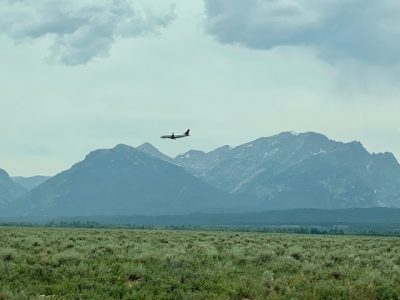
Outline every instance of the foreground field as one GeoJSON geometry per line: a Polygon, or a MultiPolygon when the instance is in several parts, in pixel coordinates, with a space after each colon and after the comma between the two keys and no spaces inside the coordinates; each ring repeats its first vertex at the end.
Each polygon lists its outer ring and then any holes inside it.
{"type": "Polygon", "coordinates": [[[340,236],[311,236],[250,233],[169,231],[57,229],[12,228],[0,228],[0,299],[187,299],[382,299],[400,299],[400,238],[379,238],[340,236]]]}

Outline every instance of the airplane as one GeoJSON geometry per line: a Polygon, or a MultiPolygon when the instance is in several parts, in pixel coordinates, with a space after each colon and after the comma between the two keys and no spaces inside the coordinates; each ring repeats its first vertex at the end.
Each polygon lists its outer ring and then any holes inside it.
{"type": "Polygon", "coordinates": [[[190,129],[189,129],[182,135],[175,135],[173,132],[172,135],[164,135],[159,138],[166,139],[170,139],[175,140],[181,138],[182,138],[190,136],[190,129]]]}

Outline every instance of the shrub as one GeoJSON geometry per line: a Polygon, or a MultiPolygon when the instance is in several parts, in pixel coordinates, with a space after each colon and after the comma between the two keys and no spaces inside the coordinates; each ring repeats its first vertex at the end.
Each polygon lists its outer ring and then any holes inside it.
{"type": "Polygon", "coordinates": [[[269,262],[273,260],[276,255],[274,251],[270,250],[266,250],[268,251],[264,251],[257,256],[256,259],[256,264],[258,265],[262,265],[269,262]]]}
{"type": "Polygon", "coordinates": [[[300,261],[301,260],[303,259],[303,252],[304,250],[302,248],[298,247],[293,247],[288,250],[289,257],[290,256],[296,260],[300,261]]]}
{"type": "Polygon", "coordinates": [[[1,261],[5,262],[6,263],[13,261],[16,258],[15,251],[14,249],[4,249],[0,250],[0,257],[1,261]]]}
{"type": "Polygon", "coordinates": [[[76,265],[80,263],[84,258],[83,255],[73,250],[66,250],[68,251],[61,252],[56,254],[52,256],[52,260],[53,262],[56,266],[69,265],[76,265]]]}
{"type": "Polygon", "coordinates": [[[268,270],[267,270],[263,273],[262,277],[262,281],[264,286],[268,288],[271,288],[274,280],[274,275],[272,271],[268,270]]]}
{"type": "Polygon", "coordinates": [[[13,297],[14,296],[10,293],[12,292],[5,291],[4,292],[0,292],[0,300],[11,300],[13,297]]]}
{"type": "Polygon", "coordinates": [[[299,271],[301,267],[301,263],[290,256],[284,256],[278,258],[271,264],[271,268],[273,271],[282,273],[291,274],[295,273],[299,271]]]}

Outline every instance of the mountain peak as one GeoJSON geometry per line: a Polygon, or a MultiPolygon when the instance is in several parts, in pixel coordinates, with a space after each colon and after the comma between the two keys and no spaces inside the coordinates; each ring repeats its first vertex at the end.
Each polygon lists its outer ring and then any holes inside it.
{"type": "Polygon", "coordinates": [[[328,141],[328,137],[323,134],[316,132],[310,131],[304,132],[286,131],[284,132],[282,132],[274,136],[279,137],[297,137],[314,138],[327,139],[328,141]]]}
{"type": "Polygon", "coordinates": [[[160,159],[168,162],[172,162],[172,158],[164,154],[151,144],[147,142],[137,147],[136,149],[149,155],[160,159]]]}
{"type": "Polygon", "coordinates": [[[0,177],[7,177],[8,179],[9,175],[5,170],[4,170],[0,168],[0,177]]]}
{"type": "Polygon", "coordinates": [[[158,150],[157,148],[150,143],[148,142],[146,142],[140,145],[141,146],[136,147],[137,149],[146,148],[154,149],[158,150]]]}
{"type": "Polygon", "coordinates": [[[393,153],[389,152],[384,152],[382,155],[387,159],[390,161],[391,161],[396,164],[399,165],[399,163],[397,159],[393,153]]]}
{"type": "Polygon", "coordinates": [[[369,152],[366,149],[360,141],[352,141],[346,144],[353,149],[362,150],[360,151],[365,151],[369,152]]]}
{"type": "Polygon", "coordinates": [[[20,197],[26,192],[24,188],[23,188],[12,180],[9,175],[6,171],[0,168],[0,211],[7,209],[7,204],[13,203],[16,200],[20,197]]]}
{"type": "Polygon", "coordinates": [[[116,145],[113,149],[113,150],[122,151],[133,151],[137,150],[133,147],[125,144],[120,144],[116,145]]]}
{"type": "Polygon", "coordinates": [[[393,153],[389,152],[385,152],[383,153],[379,153],[373,154],[374,157],[381,162],[385,162],[386,164],[391,165],[400,166],[399,162],[398,161],[394,155],[393,153]]]}
{"type": "Polygon", "coordinates": [[[28,191],[32,190],[38,186],[43,183],[51,177],[47,176],[37,175],[36,176],[26,177],[20,176],[16,176],[11,178],[14,182],[21,186],[26,190],[28,191]]]}
{"type": "Polygon", "coordinates": [[[88,154],[86,156],[84,161],[88,161],[100,159],[107,156],[114,155],[124,156],[128,155],[131,156],[138,153],[143,153],[133,147],[123,144],[119,144],[114,147],[115,148],[109,149],[99,149],[92,151],[88,154]]]}
{"type": "Polygon", "coordinates": [[[216,153],[220,152],[218,153],[222,153],[227,152],[232,150],[232,147],[228,145],[223,145],[225,146],[222,146],[214,150],[209,152],[208,154],[216,153]]]}
{"type": "Polygon", "coordinates": [[[188,151],[183,154],[184,156],[191,155],[203,155],[207,154],[203,151],[199,150],[190,150],[188,151]]]}
{"type": "Polygon", "coordinates": [[[76,164],[72,168],[53,177],[27,194],[23,200],[22,205],[27,212],[37,215],[62,216],[80,215],[85,216],[89,215],[164,214],[200,212],[205,212],[230,205],[230,196],[207,184],[176,165],[166,162],[132,147],[125,145],[118,145],[112,149],[104,149],[91,152],[84,160],[76,164]]]}

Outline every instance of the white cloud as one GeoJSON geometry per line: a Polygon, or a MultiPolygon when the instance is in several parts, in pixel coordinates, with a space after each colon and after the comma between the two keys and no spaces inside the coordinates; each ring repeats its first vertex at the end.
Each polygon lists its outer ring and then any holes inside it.
{"type": "Polygon", "coordinates": [[[400,2],[396,0],[328,0],[322,1],[300,0],[248,0],[244,1],[220,0],[205,0],[207,17],[206,26],[208,33],[215,36],[221,43],[240,44],[251,48],[262,49],[269,49],[280,46],[307,46],[315,48],[326,59],[353,59],[373,63],[396,63],[400,61],[400,22],[398,17],[400,13],[400,2]]]}
{"type": "MultiPolygon", "coordinates": [[[[260,137],[293,130],[297,132],[314,131],[324,133],[333,139],[345,141],[360,140],[368,150],[376,152],[392,151],[400,158],[399,120],[399,96],[398,74],[391,69],[377,65],[343,62],[327,63],[316,58],[307,47],[280,47],[267,51],[254,51],[247,47],[235,46],[223,47],[204,31],[204,0],[168,0],[177,2],[174,21],[156,37],[122,39],[130,35],[119,32],[112,45],[110,57],[84,67],[67,68],[61,65],[47,66],[41,59],[49,48],[49,42],[59,45],[55,39],[69,34],[48,34],[38,39],[25,36],[14,38],[17,42],[0,34],[1,63],[0,74],[0,167],[15,175],[55,174],[82,159],[89,151],[100,148],[110,148],[122,142],[133,146],[149,141],[168,155],[180,154],[190,149],[211,150],[224,144],[237,145],[260,137]],[[175,143],[161,140],[159,136],[166,133],[183,131],[190,127],[193,132],[192,138],[175,143]]],[[[7,10],[30,16],[32,8],[21,3],[11,6],[0,0],[0,24],[7,10]]],[[[167,0],[142,0],[149,11],[149,1],[155,5],[151,9],[153,16],[163,17],[169,8],[159,9],[167,0]]],[[[70,0],[74,10],[82,11],[80,1],[70,0]]],[[[313,22],[314,14],[304,13],[308,22],[313,22]]],[[[246,1],[229,1],[232,7],[246,1]]],[[[90,44],[102,41],[89,39],[90,44]]],[[[39,4],[48,0],[35,0],[39,4]]],[[[71,28],[63,26],[65,33],[71,28]]],[[[59,23],[71,25],[72,21],[59,23]]],[[[329,3],[325,0],[313,3],[329,3]]],[[[94,0],[99,4],[105,0],[94,0]]]]}
{"type": "Polygon", "coordinates": [[[161,29],[169,25],[174,17],[174,5],[169,5],[166,9],[157,11],[139,4],[137,0],[134,4],[131,0],[78,1],[56,0],[45,0],[41,1],[31,0],[7,1],[0,1],[0,31],[18,42],[40,38],[48,37],[52,42],[49,59],[63,64],[72,65],[86,64],[95,58],[107,56],[114,42],[119,39],[157,33],[161,29]]]}

